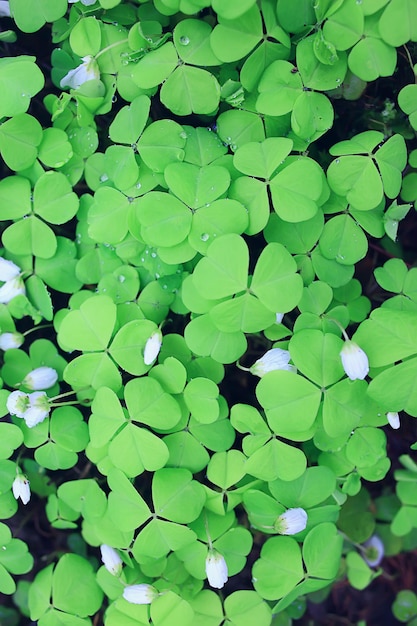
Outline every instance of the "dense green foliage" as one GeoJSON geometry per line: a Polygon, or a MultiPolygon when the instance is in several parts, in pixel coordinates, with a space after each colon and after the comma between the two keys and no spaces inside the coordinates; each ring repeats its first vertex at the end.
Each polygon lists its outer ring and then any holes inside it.
{"type": "MultiPolygon", "coordinates": [[[[343,577],[356,589],[363,589],[382,572],[380,559],[417,546],[417,464],[405,453],[395,467],[396,494],[388,488],[372,501],[367,483],[383,482],[391,466],[385,427],[417,415],[417,268],[408,266],[396,241],[398,226],[417,203],[417,65],[417,3],[411,0],[72,0],[10,0],[11,19],[1,18],[8,30],[0,33],[0,151],[4,176],[0,182],[0,347],[2,351],[0,405],[0,593],[12,595],[18,610],[0,607],[0,621],[12,625],[29,617],[41,626],[90,626],[100,618],[106,626],[197,626],[289,624],[304,612],[304,596],[322,597],[343,577]],[[383,101],[379,118],[346,130],[338,111],[355,105],[372,82],[392,76],[400,68],[409,83],[398,86],[398,100],[383,101]],[[379,307],[365,295],[354,269],[367,256],[371,239],[393,256],[373,272],[384,297],[379,307]],[[29,527],[37,499],[50,526],[63,536],[60,550],[39,556],[20,527],[29,527]],[[21,37],[39,31],[51,47],[50,74],[31,56],[13,52],[21,37]],[[238,364],[242,390],[235,390],[238,364]]],[[[405,622],[417,614],[416,596],[399,595],[393,612],[405,622]]],[[[7,14],[8,3],[0,1],[0,14],[7,14]]]]}

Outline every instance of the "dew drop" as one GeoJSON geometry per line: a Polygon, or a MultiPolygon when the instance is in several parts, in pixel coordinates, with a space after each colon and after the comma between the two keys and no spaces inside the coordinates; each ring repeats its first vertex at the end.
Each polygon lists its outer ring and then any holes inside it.
{"type": "Polygon", "coordinates": [[[338,78],[334,81],[339,84],[341,81],[341,80],[342,79],[338,78]]]}
{"type": "Polygon", "coordinates": [[[209,234],[207,233],[203,233],[200,238],[203,242],[206,242],[209,238],[209,234]]]}
{"type": "Polygon", "coordinates": [[[181,36],[179,40],[180,44],[186,46],[191,42],[187,36],[181,36]]]}
{"type": "Polygon", "coordinates": [[[138,182],[135,187],[138,189],[140,189],[142,185],[140,184],[142,183],[138,182]]]}
{"type": "Polygon", "coordinates": [[[183,132],[179,132],[181,133],[179,134],[181,138],[186,139],[187,137],[187,133],[185,131],[181,131],[183,132]]]}
{"type": "Polygon", "coordinates": [[[118,279],[120,283],[121,283],[125,282],[126,278],[124,275],[119,275],[118,279]]]}
{"type": "Polygon", "coordinates": [[[108,174],[102,174],[99,179],[101,183],[102,182],[105,182],[110,178],[106,175],[108,174]]]}
{"type": "Polygon", "coordinates": [[[340,159],[336,159],[335,162],[337,164],[341,163],[340,162],[340,159]]]}
{"type": "Polygon", "coordinates": [[[113,104],[114,103],[117,101],[117,96],[115,95],[113,95],[111,100],[113,104]]]}
{"type": "Polygon", "coordinates": [[[151,255],[152,258],[156,258],[157,256],[156,252],[152,252],[151,255]]]}

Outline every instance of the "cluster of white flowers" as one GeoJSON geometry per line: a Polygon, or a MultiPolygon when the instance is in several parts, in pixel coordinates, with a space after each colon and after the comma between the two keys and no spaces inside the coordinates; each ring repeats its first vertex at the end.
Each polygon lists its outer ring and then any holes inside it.
{"type": "Polygon", "coordinates": [[[49,414],[51,406],[47,394],[43,391],[37,391],[29,394],[19,391],[14,391],[8,396],[6,404],[9,413],[19,418],[23,418],[28,428],[32,428],[43,421],[49,414]]]}
{"type": "Polygon", "coordinates": [[[0,280],[4,283],[0,288],[0,303],[5,304],[9,303],[13,298],[21,294],[25,295],[25,286],[22,278],[21,277],[21,269],[16,264],[1,257],[0,258],[0,280]]]}

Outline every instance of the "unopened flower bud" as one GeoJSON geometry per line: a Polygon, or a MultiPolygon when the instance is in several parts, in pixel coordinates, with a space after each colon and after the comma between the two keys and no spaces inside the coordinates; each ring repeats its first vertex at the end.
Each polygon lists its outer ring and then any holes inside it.
{"type": "Polygon", "coordinates": [[[278,348],[274,348],[269,350],[248,369],[253,374],[262,377],[268,372],[276,370],[280,370],[295,371],[295,367],[289,364],[290,356],[289,351],[278,348]]]}
{"type": "Polygon", "coordinates": [[[25,476],[19,473],[14,480],[12,486],[12,491],[14,496],[16,500],[20,498],[25,506],[29,502],[31,495],[30,489],[29,482],[25,476]]]}
{"type": "Polygon", "coordinates": [[[226,562],[223,556],[218,552],[216,550],[210,549],[206,558],[205,567],[206,575],[210,586],[217,589],[221,589],[228,580],[228,570],[226,562]]]}
{"type": "Polygon", "coordinates": [[[129,602],[135,604],[150,604],[158,595],[157,590],[152,586],[148,584],[142,583],[144,584],[129,585],[124,588],[123,594],[123,598],[129,602]]]}
{"type": "Polygon", "coordinates": [[[22,333],[16,332],[7,332],[0,334],[0,349],[6,351],[6,350],[19,348],[24,342],[24,337],[22,333]]]}
{"type": "Polygon", "coordinates": [[[374,535],[369,539],[362,544],[365,549],[365,554],[362,555],[364,559],[370,567],[375,567],[379,565],[382,560],[384,556],[384,545],[381,539],[378,536],[374,535]]]}
{"type": "Polygon", "coordinates": [[[363,380],[367,375],[369,371],[369,365],[368,358],[365,352],[355,343],[352,341],[346,340],[340,354],[344,370],[350,380],[354,380],[358,379],[363,380]]]}
{"type": "Polygon", "coordinates": [[[274,526],[274,528],[279,534],[288,535],[292,535],[302,531],[306,528],[308,517],[306,511],[302,508],[290,508],[276,519],[274,526]]]}
{"type": "Polygon", "coordinates": [[[115,549],[103,543],[100,547],[102,561],[105,567],[112,575],[117,576],[121,574],[123,563],[119,554],[115,549]]]}
{"type": "Polygon", "coordinates": [[[393,429],[399,429],[400,427],[400,420],[398,412],[388,412],[386,415],[388,422],[393,429]]]}
{"type": "Polygon", "coordinates": [[[162,343],[162,334],[159,329],[150,336],[145,345],[144,352],[144,361],[145,365],[150,365],[154,362],[158,355],[160,351],[162,343]]]}
{"type": "Polygon", "coordinates": [[[36,368],[27,374],[22,383],[23,386],[31,390],[42,390],[51,388],[58,380],[58,376],[57,372],[53,368],[45,366],[40,367],[36,368]]]}

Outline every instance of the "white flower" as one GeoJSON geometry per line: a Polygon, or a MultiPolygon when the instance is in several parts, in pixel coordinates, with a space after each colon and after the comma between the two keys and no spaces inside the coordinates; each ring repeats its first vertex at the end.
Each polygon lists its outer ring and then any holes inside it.
{"type": "Polygon", "coordinates": [[[369,371],[369,365],[368,358],[365,352],[355,343],[352,341],[346,340],[340,354],[344,370],[350,380],[354,380],[358,379],[363,380],[367,375],[369,371]]]}
{"type": "Polygon", "coordinates": [[[31,495],[30,489],[29,482],[26,477],[19,473],[13,482],[12,487],[13,494],[16,500],[20,498],[25,506],[29,502],[31,495]]]}
{"type": "Polygon", "coordinates": [[[142,583],[144,584],[129,585],[124,588],[123,594],[123,598],[129,602],[135,604],[149,604],[157,597],[158,593],[156,589],[152,586],[148,584],[142,583]]]}
{"type": "Polygon", "coordinates": [[[27,388],[31,390],[42,390],[51,388],[58,380],[58,374],[53,368],[45,366],[40,367],[36,368],[27,374],[21,384],[27,388]]]}
{"type": "Polygon", "coordinates": [[[274,526],[275,530],[279,533],[285,535],[292,535],[302,531],[306,528],[308,517],[306,511],[302,508],[290,508],[276,519],[274,526]]]}
{"type": "Polygon", "coordinates": [[[210,549],[206,558],[205,567],[206,575],[210,586],[217,589],[221,589],[228,580],[228,570],[226,562],[223,556],[215,550],[210,549]]]}
{"type": "MultiPolygon", "coordinates": [[[[13,262],[0,257],[0,280],[5,282],[17,277],[21,273],[21,269],[13,262]]],[[[0,7],[0,16],[1,14],[1,5],[0,7]]]]}
{"type": "Polygon", "coordinates": [[[25,295],[25,288],[24,283],[21,277],[19,276],[6,281],[0,288],[0,303],[5,304],[9,303],[13,298],[19,295],[25,295]]]}
{"type": "Polygon", "coordinates": [[[145,345],[144,352],[144,361],[145,365],[150,365],[154,362],[158,355],[160,351],[162,343],[162,334],[159,329],[150,336],[145,345]]]}
{"type": "Polygon", "coordinates": [[[24,340],[23,334],[16,332],[7,332],[0,334],[0,349],[5,351],[11,349],[19,348],[23,344],[24,340]]]}
{"type": "MultiPolygon", "coordinates": [[[[83,5],[86,6],[90,6],[94,4],[95,4],[96,0],[80,0],[83,5]]],[[[68,0],[69,3],[75,3],[79,0],[68,0]]]]}
{"type": "Polygon", "coordinates": [[[365,548],[365,552],[362,556],[369,566],[374,567],[378,566],[382,560],[384,556],[384,545],[379,536],[373,535],[370,539],[363,543],[363,547],[365,548]]]}
{"type": "Polygon", "coordinates": [[[15,415],[20,418],[23,418],[26,412],[29,407],[30,403],[28,394],[20,391],[13,391],[8,397],[6,403],[7,408],[10,414],[15,415]]]}
{"type": "Polygon", "coordinates": [[[102,561],[105,567],[112,575],[117,576],[121,574],[123,563],[119,554],[115,549],[105,544],[100,546],[101,556],[102,561]]]}
{"type": "Polygon", "coordinates": [[[68,87],[76,89],[88,81],[100,78],[100,72],[95,58],[91,55],[86,55],[88,56],[82,57],[83,63],[76,68],[71,70],[61,79],[60,84],[61,88],[68,87]]]}
{"type": "Polygon", "coordinates": [[[11,17],[9,2],[8,0],[0,0],[0,17],[11,17]]]}
{"type": "Polygon", "coordinates": [[[262,357],[255,362],[249,370],[253,374],[262,377],[268,372],[276,370],[280,370],[295,371],[295,367],[289,364],[290,356],[289,351],[278,348],[273,348],[265,353],[262,357]]]}
{"type": "Polygon", "coordinates": [[[29,401],[29,408],[22,414],[28,428],[32,428],[43,421],[49,415],[50,409],[49,399],[44,391],[37,391],[28,395],[29,401]]]}
{"type": "Polygon", "coordinates": [[[399,429],[400,427],[400,420],[398,412],[388,412],[386,415],[388,422],[393,429],[399,429]]]}

